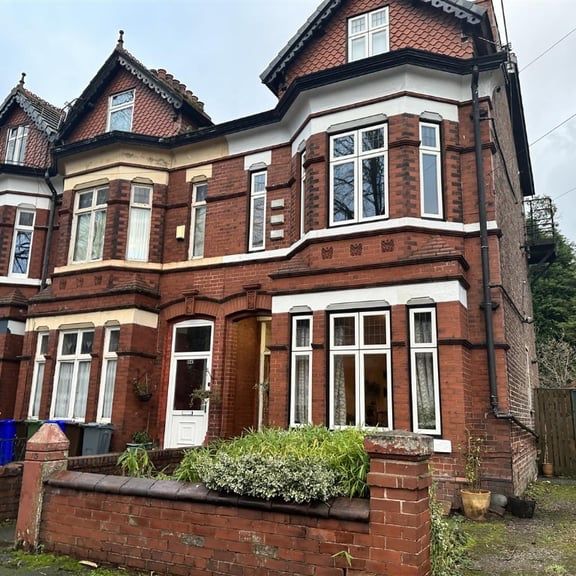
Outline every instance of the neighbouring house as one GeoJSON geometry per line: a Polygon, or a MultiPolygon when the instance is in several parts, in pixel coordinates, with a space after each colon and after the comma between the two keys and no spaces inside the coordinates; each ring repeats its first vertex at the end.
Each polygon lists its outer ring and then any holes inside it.
{"type": "MultiPolygon", "coordinates": [[[[23,345],[19,363],[9,362],[10,370],[19,369],[15,417],[110,423],[114,426],[112,449],[121,449],[135,431],[146,429],[164,447],[190,446],[258,427],[315,424],[405,429],[435,437],[435,473],[445,494],[453,494],[463,475],[462,447],[468,433],[486,438],[484,484],[502,491],[520,492],[535,475],[532,392],[537,380],[522,198],[534,193],[518,73],[514,55],[501,45],[490,0],[324,0],[262,74],[262,81],[279,97],[274,110],[215,125],[196,96],[165,70],[148,69],[124,48],[122,33],[115,49],[59,125],[50,165],[62,182],[48,251],[50,284],[38,288],[50,197],[41,174],[34,173],[42,201],[37,217],[27,288],[34,278],[34,294],[9,278],[7,250],[3,247],[1,263],[16,303],[12,308],[23,345]]],[[[14,237],[17,206],[32,199],[3,194],[2,247],[14,237]]]]}

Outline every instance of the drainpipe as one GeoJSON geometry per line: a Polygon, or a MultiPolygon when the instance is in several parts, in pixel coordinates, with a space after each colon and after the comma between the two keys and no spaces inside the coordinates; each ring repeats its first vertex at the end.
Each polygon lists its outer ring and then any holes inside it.
{"type": "Polygon", "coordinates": [[[41,281],[40,290],[46,289],[47,284],[48,270],[52,239],[57,203],[57,196],[58,194],[50,179],[48,171],[46,171],[44,177],[46,183],[52,194],[52,199],[49,217],[48,227],[43,258],[41,281]]]}
{"type": "Polygon", "coordinates": [[[512,422],[538,439],[536,432],[527,426],[509,412],[505,413],[501,412],[499,406],[497,388],[496,357],[494,334],[493,315],[494,309],[491,294],[490,266],[489,253],[489,242],[487,222],[486,195],[484,172],[484,166],[481,137],[481,126],[479,94],[479,71],[478,66],[474,64],[472,76],[472,98],[476,164],[480,233],[482,277],[483,299],[482,307],[484,311],[488,368],[488,374],[490,389],[490,401],[492,412],[497,419],[504,419],[512,422]]]}

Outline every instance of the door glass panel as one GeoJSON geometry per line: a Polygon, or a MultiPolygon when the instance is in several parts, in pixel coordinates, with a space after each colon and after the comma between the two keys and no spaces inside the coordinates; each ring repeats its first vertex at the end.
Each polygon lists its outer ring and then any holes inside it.
{"type": "Polygon", "coordinates": [[[364,381],[365,411],[364,418],[366,426],[381,427],[388,427],[388,400],[387,395],[388,385],[387,358],[386,354],[364,354],[364,381]]]}
{"type": "Polygon", "coordinates": [[[200,359],[183,359],[177,361],[176,370],[175,386],[173,406],[173,410],[178,411],[203,410],[204,401],[200,398],[191,396],[195,392],[206,390],[207,370],[207,358],[200,359]]]}
{"type": "Polygon", "coordinates": [[[334,358],[334,386],[333,390],[334,422],[334,426],[356,426],[356,357],[353,355],[336,355],[334,358]]]}
{"type": "Polygon", "coordinates": [[[193,326],[191,327],[176,328],[175,353],[192,352],[210,352],[211,336],[211,326],[193,326]]]}
{"type": "Polygon", "coordinates": [[[372,346],[379,345],[386,345],[386,317],[383,313],[382,315],[368,315],[363,317],[364,345],[372,346]]]}

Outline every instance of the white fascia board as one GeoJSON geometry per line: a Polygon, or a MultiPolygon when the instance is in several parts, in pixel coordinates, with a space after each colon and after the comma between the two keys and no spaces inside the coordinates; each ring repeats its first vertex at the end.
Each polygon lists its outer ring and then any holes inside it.
{"type": "Polygon", "coordinates": [[[15,276],[0,276],[0,284],[18,285],[27,286],[40,286],[41,281],[40,279],[26,278],[22,278],[15,276]]]}
{"type": "Polygon", "coordinates": [[[288,313],[294,306],[307,306],[313,311],[325,311],[328,307],[351,302],[362,303],[386,300],[391,306],[400,305],[406,305],[409,300],[416,298],[428,297],[433,299],[436,303],[449,302],[459,302],[467,309],[467,298],[462,298],[466,293],[461,291],[461,283],[457,280],[447,281],[377,287],[304,293],[278,296],[272,297],[272,314],[288,313]]]}
{"type": "Polygon", "coordinates": [[[51,192],[43,178],[22,176],[14,174],[0,174],[0,192],[21,192],[29,194],[36,194],[40,196],[46,196],[51,197],[51,192]]]}

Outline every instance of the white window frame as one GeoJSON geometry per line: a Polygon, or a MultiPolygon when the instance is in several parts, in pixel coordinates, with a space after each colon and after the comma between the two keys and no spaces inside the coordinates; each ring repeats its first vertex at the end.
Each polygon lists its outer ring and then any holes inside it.
{"type": "Polygon", "coordinates": [[[393,428],[393,393],[392,370],[391,325],[391,319],[390,310],[380,310],[353,312],[342,312],[330,314],[329,357],[330,376],[329,381],[329,428],[338,429],[352,427],[344,425],[335,425],[334,389],[335,357],[345,355],[355,357],[355,406],[356,410],[355,419],[357,428],[365,428],[365,393],[363,377],[364,371],[364,358],[368,355],[385,354],[388,378],[387,385],[387,409],[388,427],[377,427],[382,430],[389,430],[393,428]],[[364,343],[363,319],[370,316],[386,316],[386,345],[368,345],[364,343]],[[334,345],[335,327],[335,319],[355,317],[355,345],[334,345]]]}
{"type": "Polygon", "coordinates": [[[78,190],[75,195],[74,206],[74,213],[69,256],[69,262],[75,264],[99,261],[103,259],[108,201],[109,188],[106,186],[89,189],[78,190]],[[74,255],[76,246],[78,222],[80,215],[91,213],[89,235],[86,254],[86,259],[82,260],[75,260],[74,255]],[[105,211],[103,246],[102,255],[98,258],[92,260],[91,256],[94,237],[94,221],[96,212],[105,211]],[[93,192],[92,203],[89,207],[80,209],[79,204],[81,195],[89,192],[93,192]],[[106,204],[97,204],[98,192],[102,190],[106,190],[106,204]]]}
{"type": "Polygon", "coordinates": [[[335,134],[330,137],[330,204],[329,208],[330,212],[329,218],[330,226],[340,226],[385,219],[389,217],[389,189],[388,182],[389,178],[388,167],[388,124],[384,123],[378,125],[365,127],[358,130],[335,134]],[[384,214],[367,217],[362,216],[363,205],[362,184],[362,161],[376,157],[384,157],[384,214]],[[345,164],[354,162],[354,218],[348,220],[336,221],[334,217],[334,167],[345,164]],[[375,131],[383,128],[383,137],[384,143],[383,148],[362,152],[362,135],[366,132],[375,131]],[[346,136],[354,136],[354,153],[349,155],[336,157],[334,153],[335,141],[346,136]]]}
{"type": "Polygon", "coordinates": [[[29,127],[25,125],[8,129],[6,145],[6,151],[5,162],[9,164],[16,164],[20,165],[24,164],[29,127]],[[10,147],[13,143],[12,153],[10,155],[10,147]]]}
{"type": "MultiPolygon", "coordinates": [[[[103,353],[103,359],[101,373],[100,386],[98,399],[97,416],[97,422],[102,423],[111,423],[111,417],[103,417],[103,413],[106,388],[106,378],[109,362],[116,362],[115,380],[116,382],[118,363],[118,356],[116,351],[109,351],[110,346],[111,336],[113,332],[120,332],[120,326],[113,326],[106,328],[105,333],[103,353]]],[[[112,407],[114,402],[115,381],[112,386],[112,407]]]]}
{"type": "Polygon", "coordinates": [[[38,332],[37,339],[36,353],[34,360],[34,365],[28,411],[28,419],[38,420],[40,416],[39,413],[41,404],[43,385],[45,378],[46,355],[48,350],[49,340],[49,332],[46,331],[42,332],[38,332]],[[42,377],[39,381],[39,373],[42,368],[42,377]],[[38,400],[37,414],[35,409],[36,400],[38,400]],[[46,341],[45,352],[42,351],[44,342],[46,341]],[[37,399],[37,394],[39,395],[37,399]]]}
{"type": "Polygon", "coordinates": [[[303,237],[305,233],[305,221],[306,181],[306,169],[305,165],[306,161],[306,150],[304,149],[300,155],[300,171],[301,169],[300,179],[300,237],[303,237]]]}
{"type": "Polygon", "coordinates": [[[266,190],[267,182],[267,170],[261,170],[250,173],[250,214],[249,237],[249,252],[265,250],[266,244],[266,222],[267,200],[267,194],[266,190]],[[262,245],[255,245],[253,241],[254,231],[254,207],[256,200],[261,198],[263,198],[264,202],[263,230],[262,235],[262,245]],[[256,177],[264,174],[264,190],[262,191],[255,192],[255,181],[256,177]]]}
{"type": "Polygon", "coordinates": [[[195,254],[196,250],[195,239],[196,241],[196,215],[198,209],[205,208],[205,220],[204,226],[206,222],[207,208],[207,204],[206,199],[198,201],[197,198],[197,192],[199,187],[206,187],[207,190],[205,199],[208,193],[208,181],[202,181],[193,184],[191,217],[190,236],[189,259],[199,259],[204,257],[205,239],[206,239],[205,228],[204,228],[203,247],[201,254],[195,254]]]}
{"type": "Polygon", "coordinates": [[[34,208],[28,208],[23,206],[17,208],[14,229],[9,268],[9,276],[19,278],[27,278],[29,274],[31,261],[34,231],[36,212],[34,208]],[[23,273],[18,273],[13,271],[16,253],[16,248],[18,233],[30,233],[30,243],[26,271],[23,273]],[[20,224],[20,216],[24,213],[31,213],[33,217],[32,225],[24,225],[20,224]]]}
{"type": "Polygon", "coordinates": [[[443,205],[442,174],[442,157],[440,135],[440,126],[434,123],[420,122],[420,151],[419,155],[420,159],[420,190],[421,216],[427,218],[442,219],[444,214],[443,205]],[[437,190],[438,213],[427,213],[425,210],[425,196],[424,159],[424,155],[436,157],[437,176],[437,180],[436,184],[437,190]],[[423,127],[435,129],[435,134],[436,146],[432,147],[424,145],[423,134],[423,127]]]}
{"type": "Polygon", "coordinates": [[[126,247],[126,260],[133,261],[147,262],[149,258],[149,252],[150,236],[152,215],[153,193],[153,188],[151,185],[141,184],[132,184],[131,191],[130,213],[129,218],[128,233],[126,247]],[[131,232],[133,224],[133,217],[132,215],[135,210],[141,211],[148,210],[147,230],[145,232],[145,238],[137,239],[138,244],[143,244],[145,248],[145,253],[141,259],[130,255],[131,245],[130,246],[131,236],[131,232]],[[147,203],[137,202],[135,198],[137,189],[147,190],[149,194],[147,203]]]}
{"type": "Polygon", "coordinates": [[[313,355],[312,341],[313,341],[313,315],[294,315],[292,319],[291,366],[290,391],[290,427],[300,427],[308,424],[312,424],[312,377],[313,355]],[[296,420],[296,366],[297,358],[308,358],[308,405],[307,407],[308,421],[304,423],[297,423],[296,420]],[[305,346],[297,346],[297,323],[302,320],[309,322],[309,343],[305,346]]]}
{"type": "Polygon", "coordinates": [[[56,368],[52,396],[50,411],[50,419],[60,419],[81,422],[85,422],[85,413],[83,417],[74,417],[74,412],[78,383],[79,364],[82,362],[90,362],[90,370],[88,374],[88,388],[87,395],[89,395],[90,382],[92,363],[92,355],[95,343],[95,338],[93,338],[92,353],[81,354],[82,339],[84,334],[92,332],[95,337],[95,331],[93,327],[89,329],[71,330],[62,331],[59,336],[56,368]],[[56,401],[62,363],[74,363],[73,369],[71,387],[68,403],[68,411],[66,416],[55,416],[56,401]],[[64,355],[62,352],[65,334],[77,333],[76,354],[64,355]]]}
{"type": "Polygon", "coordinates": [[[265,391],[269,389],[269,382],[270,364],[271,356],[270,343],[267,339],[267,327],[271,325],[272,317],[259,317],[257,320],[259,325],[260,337],[259,362],[258,395],[258,430],[262,430],[264,419],[265,391]],[[266,361],[268,362],[268,375],[265,368],[266,361]]]}
{"type": "Polygon", "coordinates": [[[389,11],[388,7],[384,7],[367,13],[352,17],[348,19],[348,62],[356,61],[370,57],[374,55],[373,50],[373,38],[374,34],[386,31],[387,42],[385,51],[377,53],[380,54],[390,52],[390,34],[389,11]],[[365,38],[366,53],[363,57],[352,60],[352,45],[354,41],[361,38],[365,38]],[[378,26],[372,26],[372,16],[381,12],[385,13],[385,24],[378,26]],[[362,31],[355,33],[353,31],[353,23],[359,20],[364,20],[364,26],[362,31]]]}
{"type": "Polygon", "coordinates": [[[135,89],[127,90],[109,96],[108,105],[107,123],[107,127],[106,131],[112,131],[111,126],[112,115],[113,113],[124,109],[131,108],[132,110],[130,121],[130,129],[125,132],[132,132],[134,116],[135,102],[135,89]],[[113,106],[113,98],[128,93],[132,93],[132,101],[118,105],[113,106]]]}
{"type": "Polygon", "coordinates": [[[437,324],[437,312],[435,307],[418,307],[409,309],[410,356],[410,367],[412,406],[413,432],[437,435],[441,435],[441,408],[440,395],[438,359],[437,324]],[[433,360],[434,394],[435,406],[435,427],[431,429],[420,428],[419,424],[417,394],[416,361],[416,356],[420,353],[431,353],[433,360]],[[416,343],[415,338],[415,314],[431,313],[431,325],[432,341],[428,343],[416,343]]]}

